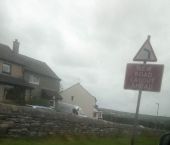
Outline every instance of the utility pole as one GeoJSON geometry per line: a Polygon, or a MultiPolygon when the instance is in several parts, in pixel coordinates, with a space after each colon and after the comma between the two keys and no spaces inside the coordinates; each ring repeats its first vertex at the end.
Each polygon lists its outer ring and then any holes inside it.
{"type": "Polygon", "coordinates": [[[159,103],[155,103],[157,104],[157,116],[158,118],[159,110],[159,103]]]}

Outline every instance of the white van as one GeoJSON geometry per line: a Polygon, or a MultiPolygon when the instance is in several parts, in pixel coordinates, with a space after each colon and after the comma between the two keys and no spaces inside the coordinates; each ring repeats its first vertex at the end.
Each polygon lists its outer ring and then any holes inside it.
{"type": "Polygon", "coordinates": [[[57,112],[61,112],[66,113],[73,114],[83,117],[87,117],[80,106],[78,106],[66,103],[61,102],[57,102],[55,105],[55,109],[57,112]]]}

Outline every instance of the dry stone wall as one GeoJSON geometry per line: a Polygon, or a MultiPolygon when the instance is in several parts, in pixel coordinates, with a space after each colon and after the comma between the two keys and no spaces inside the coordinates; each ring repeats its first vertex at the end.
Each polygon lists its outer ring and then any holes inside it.
{"type": "Polygon", "coordinates": [[[129,134],[131,130],[131,126],[125,125],[115,124],[101,120],[97,120],[88,118],[80,117],[74,115],[68,114],[59,113],[54,111],[40,110],[27,107],[10,105],[2,104],[0,104],[0,136],[9,136],[13,137],[24,136],[41,136],[57,134],[86,134],[107,135],[120,134],[120,132],[126,134],[124,133],[129,134]]]}

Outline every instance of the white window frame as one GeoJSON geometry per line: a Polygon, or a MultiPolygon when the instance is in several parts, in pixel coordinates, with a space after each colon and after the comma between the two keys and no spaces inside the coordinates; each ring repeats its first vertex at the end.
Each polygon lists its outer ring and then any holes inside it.
{"type": "Polygon", "coordinates": [[[11,65],[7,63],[3,63],[2,66],[2,73],[10,74],[11,72],[11,65]]]}
{"type": "Polygon", "coordinates": [[[40,79],[40,78],[36,76],[31,74],[30,76],[29,74],[29,83],[37,85],[39,85],[40,79]]]}

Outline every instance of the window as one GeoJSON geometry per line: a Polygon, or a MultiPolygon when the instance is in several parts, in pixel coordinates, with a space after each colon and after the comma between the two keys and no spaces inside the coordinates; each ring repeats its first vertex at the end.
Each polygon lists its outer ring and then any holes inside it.
{"type": "Polygon", "coordinates": [[[71,100],[73,101],[74,100],[74,96],[71,96],[71,100]]]}
{"type": "Polygon", "coordinates": [[[9,64],[5,64],[5,62],[2,66],[2,71],[3,73],[7,73],[7,74],[11,73],[11,65],[9,64]]]}
{"type": "Polygon", "coordinates": [[[96,117],[97,115],[97,113],[95,112],[93,112],[93,117],[96,117]]]}
{"type": "Polygon", "coordinates": [[[30,83],[34,84],[39,85],[39,81],[40,81],[39,77],[38,77],[34,75],[30,75],[29,78],[29,83],[30,83]]]}

